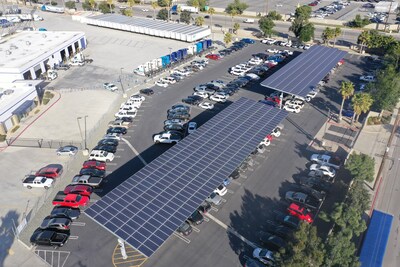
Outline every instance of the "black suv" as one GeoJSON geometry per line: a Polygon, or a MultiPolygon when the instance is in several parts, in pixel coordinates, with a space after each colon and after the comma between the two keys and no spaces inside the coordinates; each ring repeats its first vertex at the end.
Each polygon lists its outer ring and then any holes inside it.
{"type": "Polygon", "coordinates": [[[121,134],[125,135],[127,133],[127,129],[124,127],[111,127],[113,128],[109,128],[107,131],[107,134],[118,133],[116,134],[121,134]]]}
{"type": "Polygon", "coordinates": [[[99,141],[98,144],[99,145],[107,145],[118,146],[118,140],[114,139],[103,139],[99,141]]]}
{"type": "Polygon", "coordinates": [[[196,211],[192,213],[192,214],[188,219],[192,224],[197,225],[201,224],[204,220],[204,218],[202,214],[197,210],[196,211]]]}
{"type": "Polygon", "coordinates": [[[185,98],[181,100],[183,101],[181,102],[188,104],[193,105],[197,105],[201,102],[199,100],[191,98],[185,98]]]}

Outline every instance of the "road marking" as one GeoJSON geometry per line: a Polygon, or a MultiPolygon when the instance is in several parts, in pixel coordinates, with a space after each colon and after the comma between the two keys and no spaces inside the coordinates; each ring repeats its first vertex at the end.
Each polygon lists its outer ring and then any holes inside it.
{"type": "Polygon", "coordinates": [[[218,209],[214,207],[212,207],[211,210],[214,210],[212,211],[218,212],[218,209]]]}
{"type": "Polygon", "coordinates": [[[106,164],[106,165],[111,166],[115,166],[118,164],[116,163],[109,162],[107,163],[106,164]]]}
{"type": "Polygon", "coordinates": [[[200,229],[196,228],[198,227],[192,226],[193,231],[197,232],[198,234],[200,231],[200,229]]]}
{"type": "Polygon", "coordinates": [[[71,236],[70,235],[69,240],[75,240],[79,238],[79,236],[71,236]]]}
{"type": "Polygon", "coordinates": [[[122,148],[117,148],[117,151],[124,151],[126,149],[122,148]]]}
{"type": "Polygon", "coordinates": [[[190,243],[190,240],[182,236],[181,234],[175,232],[172,234],[188,244],[190,243]]]}
{"type": "Polygon", "coordinates": [[[130,143],[129,141],[128,141],[124,138],[122,138],[122,139],[130,148],[138,157],[146,167],[147,163],[143,158],[138,152],[130,143]]]}
{"type": "Polygon", "coordinates": [[[114,158],[121,158],[121,156],[119,155],[115,155],[114,158]]]}
{"type": "Polygon", "coordinates": [[[228,189],[227,192],[233,194],[235,192],[232,190],[228,189]]]}
{"type": "Polygon", "coordinates": [[[237,180],[231,180],[231,183],[239,185],[239,186],[242,185],[241,183],[236,181],[237,180]]]}
{"type": "Polygon", "coordinates": [[[207,222],[209,222],[209,219],[206,217],[204,217],[204,221],[207,222]]]}
{"type": "Polygon", "coordinates": [[[70,225],[77,226],[84,226],[87,224],[83,222],[72,222],[72,224],[70,225]]]}
{"type": "Polygon", "coordinates": [[[238,233],[232,228],[228,226],[210,214],[206,214],[207,218],[208,217],[223,228],[228,231],[253,248],[257,248],[257,246],[252,242],[248,240],[238,233]]]}
{"type": "Polygon", "coordinates": [[[221,197],[221,201],[225,203],[226,201],[226,199],[222,198],[221,197]]]}
{"type": "Polygon", "coordinates": [[[94,199],[90,199],[89,201],[90,203],[94,203],[98,201],[94,199]]]}
{"type": "Polygon", "coordinates": [[[126,135],[123,137],[127,138],[131,138],[131,136],[126,135]]]}

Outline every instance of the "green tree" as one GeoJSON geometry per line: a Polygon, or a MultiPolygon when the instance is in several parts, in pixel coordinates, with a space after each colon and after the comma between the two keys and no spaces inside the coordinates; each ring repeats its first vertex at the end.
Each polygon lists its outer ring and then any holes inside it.
{"type": "Polygon", "coordinates": [[[186,24],[190,24],[192,18],[191,14],[192,13],[186,10],[184,12],[183,10],[180,14],[180,21],[186,23],[186,24]]]}
{"type": "Polygon", "coordinates": [[[240,28],[240,24],[236,22],[235,24],[234,22],[233,29],[235,34],[237,34],[237,33],[240,28]]]}
{"type": "Polygon", "coordinates": [[[157,2],[158,6],[163,7],[168,7],[172,4],[172,0],[157,0],[157,2]]]}
{"type": "Polygon", "coordinates": [[[356,121],[358,121],[359,117],[361,114],[369,111],[374,101],[370,93],[358,93],[354,95],[352,99],[352,105],[354,110],[354,114],[352,122],[355,120],[356,121]]]}
{"type": "Polygon", "coordinates": [[[326,247],[327,252],[325,256],[325,266],[348,266],[354,267],[361,266],[356,256],[357,250],[355,244],[351,241],[352,235],[351,230],[347,229],[333,234],[328,238],[328,241],[326,247]]]}
{"type": "Polygon", "coordinates": [[[224,40],[225,44],[229,45],[232,41],[232,34],[228,32],[224,35],[224,40]]]}
{"type": "Polygon", "coordinates": [[[342,97],[342,101],[339,114],[339,121],[341,121],[342,117],[342,113],[345,100],[351,97],[354,93],[355,89],[354,90],[354,85],[352,82],[348,81],[342,81],[340,90],[339,91],[342,97]]]}
{"type": "Polygon", "coordinates": [[[349,171],[352,176],[355,180],[372,182],[374,179],[374,170],[375,162],[374,158],[364,154],[358,154],[355,153],[351,154],[346,162],[345,168],[349,171]]]}
{"type": "Polygon", "coordinates": [[[134,0],[128,0],[128,4],[131,10],[131,15],[129,16],[133,16],[133,7],[136,3],[136,1],[134,0]]]}
{"type": "Polygon", "coordinates": [[[234,25],[234,17],[238,15],[239,14],[237,10],[232,10],[229,14],[231,15],[232,29],[234,25]]]}
{"type": "Polygon", "coordinates": [[[338,36],[339,37],[342,33],[341,29],[340,27],[336,27],[333,32],[334,34],[333,33],[334,38],[333,47],[335,47],[336,41],[338,36]]]}
{"type": "Polygon", "coordinates": [[[276,11],[270,11],[267,15],[267,17],[272,19],[273,20],[282,20],[282,15],[280,14],[276,11]]]}
{"type": "Polygon", "coordinates": [[[152,1],[151,4],[152,9],[153,7],[153,18],[157,17],[156,16],[155,13],[158,6],[157,2],[156,1],[152,1]]]}
{"type": "Polygon", "coordinates": [[[374,90],[371,91],[374,97],[375,102],[374,103],[375,108],[380,111],[385,110],[392,110],[396,105],[400,96],[400,75],[396,70],[393,65],[388,65],[385,69],[378,71],[375,84],[374,85],[374,90]]]}
{"type": "Polygon", "coordinates": [[[96,1],[94,0],[89,0],[89,4],[91,8],[91,10],[92,10],[96,9],[98,5],[96,1]]]}
{"type": "Polygon", "coordinates": [[[266,36],[271,37],[271,36],[274,32],[273,28],[275,27],[275,23],[274,23],[272,18],[267,16],[264,16],[260,18],[258,22],[260,30],[262,31],[264,36],[266,36]]]}
{"type": "Polygon", "coordinates": [[[65,3],[65,7],[69,9],[76,9],[76,6],[75,1],[68,1],[66,2],[65,3]]]}
{"type": "Polygon", "coordinates": [[[306,42],[311,40],[314,36],[314,31],[315,29],[313,25],[308,21],[311,15],[311,11],[312,11],[310,6],[301,6],[296,9],[295,15],[295,19],[293,20],[289,30],[293,32],[298,39],[303,42],[306,42]]]}
{"type": "Polygon", "coordinates": [[[329,45],[329,41],[333,39],[334,37],[334,30],[332,28],[328,27],[326,27],[323,32],[322,31],[321,37],[324,43],[325,44],[329,45]]]}
{"type": "Polygon", "coordinates": [[[205,6],[207,6],[207,0],[188,0],[187,3],[190,6],[198,7],[201,11],[204,11],[205,10],[205,6]]]}
{"type": "Polygon", "coordinates": [[[396,71],[399,71],[400,69],[400,64],[399,66],[400,60],[400,43],[399,41],[395,41],[390,45],[389,45],[388,49],[385,60],[386,58],[387,63],[393,65],[396,71]]]}
{"type": "Polygon", "coordinates": [[[121,9],[121,14],[125,16],[132,17],[133,15],[132,10],[130,9],[123,9],[122,11],[121,9]]]}
{"type": "Polygon", "coordinates": [[[157,19],[163,20],[167,21],[168,19],[168,10],[164,8],[160,10],[159,11],[157,15],[157,19]]]}
{"type": "Polygon", "coordinates": [[[204,18],[200,16],[198,17],[196,17],[195,21],[195,25],[198,26],[202,26],[204,23],[204,18]]]}
{"type": "Polygon", "coordinates": [[[365,46],[368,44],[370,39],[370,35],[368,31],[363,31],[358,37],[357,43],[361,45],[360,50],[361,54],[363,51],[365,46]]]}
{"type": "Polygon", "coordinates": [[[238,14],[240,15],[248,8],[248,4],[244,3],[245,2],[240,2],[240,0],[234,0],[234,2],[229,4],[228,5],[225,10],[226,13],[231,14],[235,11],[236,13],[234,14],[238,14]]]}
{"type": "Polygon", "coordinates": [[[317,230],[315,226],[312,226],[303,222],[300,226],[300,229],[294,233],[286,249],[281,251],[277,253],[276,258],[277,262],[277,266],[309,267],[310,266],[321,266],[324,260],[324,256],[325,250],[324,245],[321,240],[317,235],[317,230]]]}
{"type": "Polygon", "coordinates": [[[300,34],[298,38],[301,42],[307,42],[311,41],[314,37],[314,33],[315,29],[314,25],[311,23],[306,23],[301,29],[300,34]]]}
{"type": "Polygon", "coordinates": [[[349,24],[347,24],[351,27],[357,28],[361,28],[369,24],[370,24],[370,20],[367,18],[361,18],[361,15],[357,14],[354,20],[349,22],[349,24]]]}
{"type": "Polygon", "coordinates": [[[98,7],[101,12],[105,14],[107,13],[111,13],[111,11],[114,6],[112,3],[111,5],[105,1],[103,1],[99,3],[98,7]]]}
{"type": "Polygon", "coordinates": [[[97,7],[97,3],[93,0],[84,0],[86,1],[82,3],[82,6],[83,10],[95,10],[97,7]]]}

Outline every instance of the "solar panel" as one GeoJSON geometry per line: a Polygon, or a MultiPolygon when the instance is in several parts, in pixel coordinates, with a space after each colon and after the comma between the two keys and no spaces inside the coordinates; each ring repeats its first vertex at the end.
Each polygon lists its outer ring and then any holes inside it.
{"type": "Polygon", "coordinates": [[[148,257],[152,255],[168,238],[197,208],[213,191],[227,177],[237,168],[256,147],[266,135],[270,133],[286,116],[287,112],[242,97],[222,111],[181,141],[144,167],[86,210],[86,214],[148,257]]]}
{"type": "Polygon", "coordinates": [[[330,48],[323,46],[315,46],[310,47],[311,48],[294,59],[278,71],[263,81],[260,85],[290,94],[305,97],[311,90],[315,89],[316,86],[331,70],[347,53],[347,52],[339,50],[335,48],[330,48]]]}

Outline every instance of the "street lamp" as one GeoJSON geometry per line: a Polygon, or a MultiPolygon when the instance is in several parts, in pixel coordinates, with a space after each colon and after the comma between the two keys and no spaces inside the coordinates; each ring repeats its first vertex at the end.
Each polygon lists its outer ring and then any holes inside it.
{"type": "Polygon", "coordinates": [[[122,80],[122,70],[125,69],[121,67],[120,70],[119,80],[121,85],[121,88],[123,92],[123,97],[126,98],[127,96],[125,92],[122,80]]]}
{"type": "Polygon", "coordinates": [[[172,48],[170,47],[168,47],[169,51],[170,61],[169,63],[171,66],[172,62],[172,48]]]}
{"type": "Polygon", "coordinates": [[[82,117],[77,117],[78,125],[81,132],[81,130],[79,120],[83,118],[84,120],[84,148],[85,150],[89,149],[87,147],[87,135],[86,118],[89,116],[87,115],[86,115],[82,117]]]}

